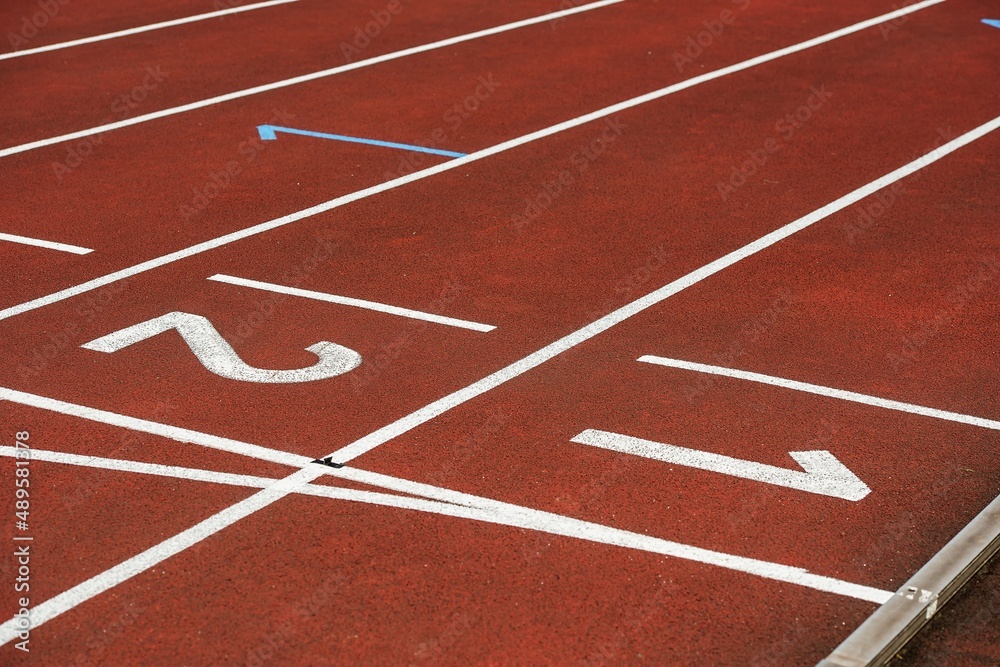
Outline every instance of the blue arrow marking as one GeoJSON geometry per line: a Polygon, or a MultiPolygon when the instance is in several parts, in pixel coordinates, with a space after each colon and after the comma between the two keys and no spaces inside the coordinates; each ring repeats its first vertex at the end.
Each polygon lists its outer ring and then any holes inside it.
{"type": "Polygon", "coordinates": [[[277,132],[348,142],[365,144],[432,154],[456,158],[463,157],[468,154],[463,153],[399,143],[316,132],[269,125],[262,125],[257,127],[261,140],[275,140],[277,132]]]}
{"type": "Polygon", "coordinates": [[[982,19],[982,22],[987,25],[997,28],[1000,28],[1000,20],[994,19],[982,19]]]}

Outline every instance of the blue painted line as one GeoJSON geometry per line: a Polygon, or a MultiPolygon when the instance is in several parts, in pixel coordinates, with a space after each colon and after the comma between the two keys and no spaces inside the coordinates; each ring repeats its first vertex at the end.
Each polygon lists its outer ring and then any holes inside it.
{"type": "Polygon", "coordinates": [[[468,154],[463,153],[406,144],[332,134],[268,125],[262,125],[257,127],[261,140],[275,140],[277,132],[356,143],[420,152],[456,158],[463,157],[468,154]]]}
{"type": "Polygon", "coordinates": [[[982,22],[987,25],[997,28],[1000,28],[1000,20],[994,19],[982,19],[982,22]]]}

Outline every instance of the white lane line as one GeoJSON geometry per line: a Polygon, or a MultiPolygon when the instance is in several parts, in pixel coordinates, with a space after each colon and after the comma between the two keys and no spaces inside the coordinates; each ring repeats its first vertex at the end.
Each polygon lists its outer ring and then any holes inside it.
{"type": "MultiPolygon", "coordinates": [[[[31,608],[31,628],[36,628],[65,612],[153,567],[171,557],[202,541],[243,518],[268,506],[316,478],[317,473],[307,468],[281,480],[245,499],[217,513],[174,536],[75,586],[31,608]]],[[[10,642],[19,636],[15,617],[0,625],[0,645],[10,642]]]]}
{"type": "Polygon", "coordinates": [[[4,233],[0,233],[0,241],[5,241],[32,246],[81,255],[88,254],[94,250],[73,245],[49,241],[17,235],[4,233]]]}
{"type": "MultiPolygon", "coordinates": [[[[683,559],[880,604],[891,598],[892,592],[811,573],[804,569],[695,547],[563,516],[361,470],[347,469],[332,471],[339,476],[422,497],[407,497],[381,493],[308,484],[324,472],[321,466],[301,471],[281,480],[170,466],[32,450],[33,459],[193,480],[254,487],[265,484],[264,490],[183,532],[96,576],[32,608],[32,629],[37,627],[120,583],[134,577],[200,540],[290,493],[298,493],[412,510],[520,528],[683,559]]],[[[18,637],[16,616],[0,626],[0,646],[18,637]]],[[[0,456],[17,456],[15,448],[2,446],[0,456]]]]}
{"type": "Polygon", "coordinates": [[[313,299],[331,303],[356,307],[404,317],[482,332],[489,332],[496,328],[495,326],[478,323],[375,302],[286,286],[221,274],[217,274],[207,278],[209,280],[272,292],[313,299]]]}
{"type": "Polygon", "coordinates": [[[308,457],[271,449],[239,441],[127,416],[11,389],[0,387],[0,399],[28,406],[77,417],[90,421],[111,425],[142,432],[186,443],[192,443],[228,452],[298,468],[310,463],[313,460],[308,457]]]}
{"type": "Polygon", "coordinates": [[[203,242],[25,303],[0,310],[0,321],[5,319],[76,296],[153,269],[338,208],[356,201],[444,172],[463,167],[468,164],[617,113],[714,79],[809,48],[944,1],[940,0],[926,0],[808,41],[687,80],[658,90],[493,146],[444,163],[327,201],[288,215],[203,242]]]}
{"type": "Polygon", "coordinates": [[[323,70],[233,92],[87,129],[11,147],[0,150],[0,158],[63,142],[86,137],[238,99],[287,87],[405,57],[513,30],[620,3],[625,0],[600,0],[600,1],[450,38],[323,70]]]}
{"type": "Polygon", "coordinates": [[[137,34],[150,31],[209,19],[232,14],[294,2],[299,0],[269,0],[269,1],[182,18],[157,23],[69,41],[33,48],[0,54],[0,60],[9,59],[46,52],[137,34]]]}
{"type": "Polygon", "coordinates": [[[951,421],[1000,431],[1000,421],[994,420],[886,399],[874,396],[751,372],[651,355],[644,355],[637,360],[641,362],[746,380],[882,408],[951,421]]]}
{"type": "Polygon", "coordinates": [[[759,252],[935,162],[943,157],[1000,127],[1000,116],[919,158],[760,238],[616,310],[494,373],[464,388],[442,398],[332,453],[332,462],[345,463],[426,422],[528,371],[679,292],[708,278],[722,270],[759,252]]]}
{"type": "MultiPolygon", "coordinates": [[[[140,462],[136,461],[67,453],[45,450],[30,449],[30,461],[42,461],[84,467],[118,471],[237,486],[264,488],[277,481],[276,479],[255,476],[140,462]]],[[[21,450],[8,446],[0,446],[0,456],[15,457],[25,455],[26,450],[21,450]]]]}

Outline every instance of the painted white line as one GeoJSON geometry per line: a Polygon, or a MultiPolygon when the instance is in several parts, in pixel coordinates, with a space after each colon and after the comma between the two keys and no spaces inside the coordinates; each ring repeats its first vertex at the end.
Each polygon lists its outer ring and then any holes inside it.
{"type": "Polygon", "coordinates": [[[131,417],[28,393],[0,387],[0,399],[24,405],[81,418],[90,421],[121,427],[186,443],[192,443],[228,452],[298,468],[313,461],[308,457],[279,451],[243,442],[202,433],[160,423],[131,417]]]}
{"type": "Polygon", "coordinates": [[[49,241],[5,233],[0,233],[0,241],[6,241],[26,245],[33,246],[75,254],[82,255],[93,252],[94,250],[73,245],[49,241]]]}
{"type": "MultiPolygon", "coordinates": [[[[368,188],[321,203],[294,213],[241,230],[168,254],[25,303],[0,310],[0,320],[49,305],[162,266],[332,210],[359,200],[450,170],[464,167],[468,164],[617,113],[714,79],[856,32],[891,19],[945,1],[941,0],[926,0],[794,46],[751,59],[742,63],[708,73],[664,88],[490,147],[368,188]]],[[[994,129],[999,122],[999,118],[939,148],[923,158],[932,162],[958,147],[979,137],[971,135],[978,131],[984,134],[994,129]]],[[[888,184],[875,186],[872,192],[884,187],[888,184]]],[[[901,169],[907,169],[919,160],[901,169]]],[[[883,178],[889,178],[898,172],[893,173],[883,178]]],[[[925,165],[919,164],[913,171],[925,165]]]]}
{"type": "Polygon", "coordinates": [[[870,494],[871,489],[832,454],[825,450],[789,452],[790,457],[800,465],[803,470],[794,470],[717,454],[595,429],[587,429],[570,440],[573,442],[674,464],[798,490],[857,502],[870,494]]]}
{"type": "Polygon", "coordinates": [[[470,518],[568,537],[650,552],[711,565],[864,600],[880,604],[892,596],[891,592],[813,574],[803,569],[704,549],[512,504],[350,467],[338,469],[323,467],[327,474],[353,481],[487,512],[485,516],[474,516],[470,518]]]}
{"type": "MultiPolygon", "coordinates": [[[[32,458],[39,460],[249,487],[264,485],[264,490],[181,533],[70,589],[32,608],[32,629],[37,627],[161,562],[237,521],[291,493],[300,493],[336,499],[412,510],[520,528],[683,559],[880,604],[893,597],[891,592],[811,573],[804,569],[695,547],[563,516],[361,470],[349,469],[335,470],[316,465],[281,480],[162,465],[33,450],[32,458]],[[330,469],[337,476],[423,497],[407,497],[381,493],[309,484],[330,469]]],[[[18,637],[16,616],[0,626],[0,646],[18,637]]],[[[3,445],[0,456],[16,456],[16,448],[3,445]]]]}
{"type": "Polygon", "coordinates": [[[496,328],[495,326],[478,323],[375,302],[286,286],[221,274],[217,274],[207,278],[209,280],[277,293],[308,298],[331,303],[356,307],[404,317],[482,332],[489,332],[496,328]]]}
{"type": "Polygon", "coordinates": [[[926,625],[983,566],[1000,551],[1000,496],[998,496],[907,581],[900,588],[891,600],[881,606],[816,667],[886,666],[905,644],[926,625]]]}
{"type": "MultiPolygon", "coordinates": [[[[63,592],[33,607],[31,611],[31,629],[36,628],[65,612],[153,567],[169,558],[202,541],[243,518],[273,503],[316,477],[316,472],[309,470],[302,470],[217,513],[186,530],[63,592]]],[[[0,646],[17,638],[16,617],[0,625],[0,646]]]]}
{"type": "Polygon", "coordinates": [[[103,34],[34,48],[0,54],[0,60],[4,60],[67,48],[85,44],[93,43],[155,30],[209,19],[218,17],[298,1],[296,0],[269,0],[269,1],[192,16],[103,34]]]}
{"type": "MultiPolygon", "coordinates": [[[[227,473],[205,470],[86,455],[82,455],[44,450],[30,449],[30,461],[41,461],[85,467],[126,472],[237,486],[265,488],[277,481],[276,479],[247,475],[227,473]]],[[[15,457],[19,454],[23,457],[26,450],[21,450],[8,446],[0,446],[0,456],[15,457]]]]}
{"type": "Polygon", "coordinates": [[[1000,116],[919,158],[760,238],[646,295],[641,297],[469,386],[444,397],[332,453],[332,460],[337,463],[345,463],[426,422],[455,407],[499,386],[679,292],[757,253],[933,163],[961,147],[1000,127],[1000,116]]]}
{"type": "Polygon", "coordinates": [[[62,135],[0,150],[0,158],[64,142],[82,138],[202,108],[323,78],[393,60],[505,32],[620,3],[625,0],[600,0],[600,1],[450,38],[335,67],[205,99],[62,135]]]}
{"type": "Polygon", "coordinates": [[[988,419],[891,400],[878,397],[751,372],[650,355],[644,355],[637,360],[641,362],[746,380],[858,403],[976,426],[994,430],[1000,430],[1000,421],[988,419]]]}

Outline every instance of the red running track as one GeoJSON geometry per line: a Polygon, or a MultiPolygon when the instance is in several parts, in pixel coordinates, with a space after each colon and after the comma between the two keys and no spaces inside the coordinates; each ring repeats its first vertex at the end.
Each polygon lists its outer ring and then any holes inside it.
{"type": "MultiPolygon", "coordinates": [[[[996,95],[981,84],[994,74],[996,38],[979,24],[980,6],[948,2],[913,14],[894,29],[879,26],[670,96],[438,175],[0,322],[4,344],[3,387],[315,458],[337,450],[907,163],[996,116],[996,95]],[[172,310],[207,316],[248,364],[264,368],[299,368],[315,361],[303,348],[326,339],[358,351],[365,361],[352,373],[318,383],[262,386],[210,375],[173,333],[106,355],[79,345],[172,310]],[[487,334],[207,281],[220,273],[376,301],[497,326],[487,334]],[[744,184],[732,173],[763,147],[767,156],[744,184]],[[779,124],[811,102],[808,121],[779,124]],[[603,135],[606,150],[590,159],[586,146],[603,135]]],[[[355,467],[892,592],[999,492],[992,430],[635,361],[648,354],[743,369],[986,418],[996,417],[996,239],[990,224],[997,182],[987,166],[999,140],[992,134],[901,181],[879,211],[868,198],[684,291],[551,361],[356,458],[355,467]],[[828,449],[873,490],[857,503],[586,447],[570,440],[590,427],[791,469],[790,451],[828,449]]],[[[822,658],[876,608],[871,601],[645,551],[436,514],[295,495],[279,501],[35,629],[30,659],[5,645],[10,660],[123,664],[572,664],[808,664],[822,658]]],[[[96,248],[83,258],[5,245],[5,308],[442,161],[402,164],[404,153],[285,135],[258,151],[222,191],[192,216],[182,210],[266,123],[415,143],[443,136],[442,148],[472,152],[692,76],[870,18],[887,7],[715,3],[692,8],[632,2],[108,133],[82,165],[58,179],[52,167],[68,150],[60,144],[4,158],[2,177],[19,184],[4,231],[96,248]],[[684,72],[678,72],[672,53],[727,8],[736,19],[684,72]],[[480,89],[479,106],[456,124],[448,113],[480,89]]],[[[251,495],[245,487],[38,461],[33,465],[34,599],[45,601],[251,495]]],[[[326,20],[347,36],[370,8],[304,2],[185,27],[192,51],[167,29],[129,46],[174,70],[149,111],[338,64],[326,20]],[[219,34],[237,23],[269,37],[253,43],[219,34]]],[[[275,478],[293,467],[6,402],[10,430],[29,430],[36,449],[275,478]]],[[[41,91],[11,113],[11,145],[94,125],[108,112],[102,102],[134,82],[136,61],[117,62],[110,43],[58,57],[103,64],[95,79],[74,91],[68,71],[32,73],[6,62],[19,89],[41,91]]],[[[553,3],[521,3],[473,11],[461,7],[407,8],[371,46],[373,55],[558,9],[553,3]]],[[[382,491],[324,476],[316,484],[382,491]]]]}

